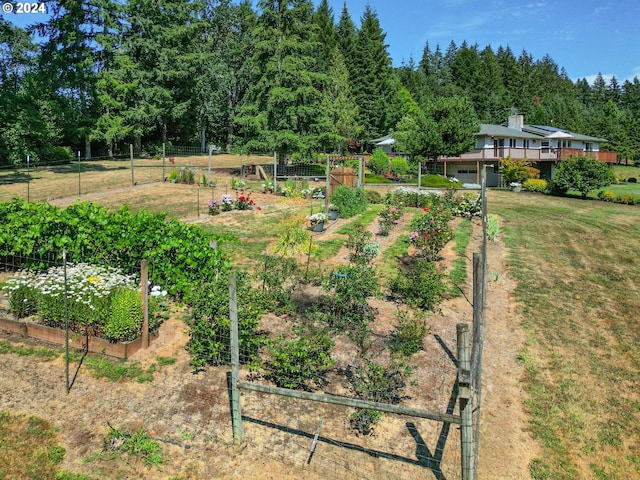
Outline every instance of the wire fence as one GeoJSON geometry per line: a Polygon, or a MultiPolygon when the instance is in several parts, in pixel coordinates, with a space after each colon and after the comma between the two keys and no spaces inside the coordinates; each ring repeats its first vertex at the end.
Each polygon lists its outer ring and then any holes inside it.
{"type": "MultiPolygon", "coordinates": [[[[311,393],[305,385],[295,386],[297,375],[309,380],[317,367],[319,345],[323,343],[322,335],[298,344],[295,339],[305,335],[292,319],[283,324],[274,319],[267,325],[270,332],[279,332],[267,349],[260,352],[262,369],[255,370],[256,346],[246,335],[246,324],[238,326],[235,280],[230,285],[231,344],[228,350],[231,360],[231,397],[234,437],[245,442],[257,454],[272,457],[294,469],[298,475],[308,471],[320,478],[414,478],[429,470],[438,478],[463,479],[460,457],[461,445],[457,435],[451,435],[453,425],[462,423],[462,417],[455,415],[459,392],[456,372],[462,367],[452,359],[451,348],[440,344],[433,345],[439,353],[431,352],[433,359],[428,371],[420,368],[416,375],[420,380],[420,386],[409,387],[401,371],[388,367],[394,360],[378,348],[386,341],[378,335],[364,341],[374,362],[367,361],[351,335],[340,335],[331,348],[332,364],[323,366],[327,383],[320,382],[320,393],[311,393]],[[384,404],[384,400],[369,402],[367,398],[376,400],[377,392],[363,397],[362,385],[355,388],[348,386],[355,376],[372,388],[391,389],[398,399],[409,397],[408,405],[384,404]],[[385,412],[380,420],[368,425],[376,410],[385,412]],[[240,367],[240,360],[254,368],[240,367]]],[[[225,341],[222,331],[218,342],[225,341]]],[[[466,456],[472,455],[467,446],[466,456]]]]}

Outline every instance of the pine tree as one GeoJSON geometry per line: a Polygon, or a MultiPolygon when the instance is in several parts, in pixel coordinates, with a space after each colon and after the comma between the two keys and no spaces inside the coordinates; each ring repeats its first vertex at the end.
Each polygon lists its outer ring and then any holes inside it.
{"type": "Polygon", "coordinates": [[[352,84],[355,97],[360,110],[359,122],[364,128],[364,135],[369,138],[373,138],[387,134],[394,127],[397,120],[397,92],[398,85],[395,80],[390,58],[385,41],[386,34],[382,30],[376,14],[367,4],[361,23],[361,27],[357,34],[356,49],[352,72],[352,84]]]}
{"type": "Polygon", "coordinates": [[[242,144],[252,151],[276,151],[281,161],[285,161],[290,153],[309,158],[312,152],[321,148],[322,138],[332,127],[323,108],[323,86],[327,84],[326,75],[315,71],[314,46],[315,33],[311,19],[313,8],[310,0],[261,0],[258,5],[262,12],[255,30],[256,43],[254,59],[255,75],[236,120],[243,132],[242,144]]]}

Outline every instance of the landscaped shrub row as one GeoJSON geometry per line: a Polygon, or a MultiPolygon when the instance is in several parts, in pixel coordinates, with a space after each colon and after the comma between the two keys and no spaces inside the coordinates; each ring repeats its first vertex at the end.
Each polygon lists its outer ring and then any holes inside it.
{"type": "Polygon", "coordinates": [[[609,202],[622,204],[633,205],[640,204],[640,198],[636,196],[632,195],[625,194],[617,195],[610,190],[602,190],[598,192],[598,198],[604,201],[609,202]]]}
{"type": "MultiPolygon", "coordinates": [[[[74,262],[84,262],[118,267],[125,274],[138,274],[142,259],[148,259],[150,267],[150,280],[168,290],[171,295],[187,296],[193,287],[211,281],[231,266],[219,249],[213,249],[208,246],[213,238],[220,241],[226,238],[208,234],[198,227],[166,219],[165,214],[154,214],[144,210],[133,214],[126,205],[113,214],[103,207],[87,202],[79,202],[64,209],[38,202],[30,203],[17,199],[11,202],[0,202],[0,261],[10,263],[17,259],[42,258],[61,258],[63,248],[74,262]]],[[[27,267],[39,267],[33,263],[27,267]]]]}

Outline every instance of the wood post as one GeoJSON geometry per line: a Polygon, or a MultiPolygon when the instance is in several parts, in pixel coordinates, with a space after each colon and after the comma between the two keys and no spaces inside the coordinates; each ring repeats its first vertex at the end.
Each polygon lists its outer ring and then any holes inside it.
{"type": "Polygon", "coordinates": [[[462,480],[471,480],[475,478],[473,427],[473,404],[471,390],[471,383],[470,340],[469,328],[466,323],[459,323],[457,326],[457,345],[458,367],[458,393],[460,404],[461,430],[461,454],[462,480]]]}
{"type": "Polygon", "coordinates": [[[133,144],[130,144],[130,149],[129,147],[130,152],[130,156],[131,174],[131,184],[132,188],[135,184],[134,177],[134,166],[133,153],[134,149],[133,148],[133,144]]]}
{"type": "Polygon", "coordinates": [[[239,446],[243,441],[241,407],[239,385],[240,362],[239,355],[239,338],[238,317],[237,298],[236,279],[234,275],[229,275],[229,311],[231,338],[231,366],[232,370],[231,374],[232,414],[232,423],[234,442],[239,446]]]}
{"type": "Polygon", "coordinates": [[[149,344],[149,329],[148,306],[148,264],[147,260],[141,260],[141,292],[143,319],[141,336],[142,344],[142,348],[148,348],[149,344]]]}

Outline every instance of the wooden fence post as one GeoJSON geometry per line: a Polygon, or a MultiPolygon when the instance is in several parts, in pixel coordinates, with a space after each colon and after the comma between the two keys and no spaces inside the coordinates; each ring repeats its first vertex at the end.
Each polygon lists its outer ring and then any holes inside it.
{"type": "Polygon", "coordinates": [[[147,260],[141,260],[141,292],[142,304],[143,318],[141,338],[143,348],[148,348],[149,344],[148,298],[148,264],[147,260]]]}
{"type": "Polygon", "coordinates": [[[240,403],[239,380],[240,365],[239,352],[239,338],[238,317],[237,298],[236,279],[234,275],[230,275],[229,280],[229,305],[231,340],[231,365],[232,369],[231,376],[232,412],[232,421],[233,435],[236,445],[240,445],[243,439],[242,428],[241,401],[240,403]]]}
{"type": "Polygon", "coordinates": [[[130,149],[129,147],[130,152],[130,156],[131,176],[131,185],[133,188],[135,184],[134,175],[134,155],[133,144],[130,144],[130,149]]]}
{"type": "Polygon", "coordinates": [[[473,404],[471,392],[470,351],[470,340],[469,328],[466,323],[459,323],[457,326],[457,345],[458,367],[458,393],[460,404],[461,428],[461,456],[462,480],[472,480],[475,476],[474,454],[473,431],[473,404]]]}

